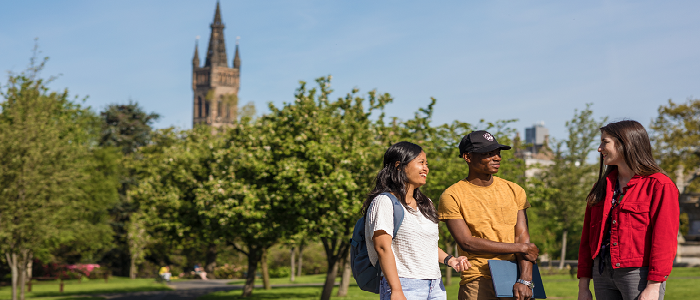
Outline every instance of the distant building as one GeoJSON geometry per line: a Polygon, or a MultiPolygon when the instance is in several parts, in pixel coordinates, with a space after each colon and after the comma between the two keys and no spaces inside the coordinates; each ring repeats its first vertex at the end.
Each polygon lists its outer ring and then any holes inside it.
{"type": "Polygon", "coordinates": [[[544,122],[540,122],[535,124],[531,127],[525,129],[525,140],[526,144],[531,145],[530,152],[535,153],[539,152],[540,149],[548,142],[549,136],[549,130],[544,127],[544,122]]]}
{"type": "Polygon", "coordinates": [[[538,122],[531,127],[525,129],[525,143],[521,145],[520,136],[521,135],[517,134],[515,143],[516,157],[523,159],[528,167],[525,176],[530,177],[536,176],[543,171],[541,168],[531,167],[536,165],[545,166],[553,165],[554,161],[553,160],[554,156],[549,146],[549,133],[548,129],[544,127],[544,122],[538,122]]]}
{"type": "Polygon", "coordinates": [[[211,23],[211,32],[204,66],[200,66],[198,46],[196,42],[192,66],[192,88],[194,92],[193,126],[199,124],[205,124],[216,128],[227,126],[236,120],[238,93],[240,85],[240,73],[241,61],[237,41],[232,64],[233,68],[229,68],[223,31],[225,26],[222,21],[219,2],[217,2],[213,23],[211,23]]]}

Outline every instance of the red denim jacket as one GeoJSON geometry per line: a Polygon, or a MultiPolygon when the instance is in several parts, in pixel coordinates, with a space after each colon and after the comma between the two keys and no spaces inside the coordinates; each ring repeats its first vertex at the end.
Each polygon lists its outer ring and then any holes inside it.
{"type": "MultiPolygon", "coordinates": [[[[610,242],[612,268],[639,267],[648,267],[648,280],[659,281],[665,281],[670,274],[677,249],[677,237],[679,226],[679,193],[677,188],[670,178],[660,173],[647,176],[634,176],[623,190],[624,195],[621,202],[612,211],[612,218],[610,242]]],[[[579,253],[577,278],[592,278],[592,274],[593,260],[598,254],[601,247],[604,227],[610,211],[613,192],[618,171],[612,171],[607,178],[607,190],[605,200],[586,209],[579,253]]]]}

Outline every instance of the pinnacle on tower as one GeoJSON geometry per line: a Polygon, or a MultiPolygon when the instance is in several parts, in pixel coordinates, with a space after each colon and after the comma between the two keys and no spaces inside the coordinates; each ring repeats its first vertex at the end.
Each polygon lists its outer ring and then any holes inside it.
{"type": "Polygon", "coordinates": [[[200,65],[200,61],[198,53],[198,37],[196,40],[195,46],[195,50],[193,59],[192,64],[193,62],[193,68],[198,68],[200,65]]]}
{"type": "Polygon", "coordinates": [[[236,41],[236,45],[234,58],[233,63],[233,68],[238,69],[240,70],[241,60],[240,61],[239,48],[239,41],[240,37],[237,37],[236,41]]]}
{"type": "Polygon", "coordinates": [[[227,67],[227,59],[226,50],[223,32],[225,26],[222,21],[219,2],[217,3],[214,20],[210,27],[212,29],[208,47],[206,59],[205,63],[205,67],[218,66],[227,67]]]}

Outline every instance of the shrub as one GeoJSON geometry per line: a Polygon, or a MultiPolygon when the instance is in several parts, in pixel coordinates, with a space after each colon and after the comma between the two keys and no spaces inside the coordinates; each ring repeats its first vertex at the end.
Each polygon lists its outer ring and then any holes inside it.
{"type": "Polygon", "coordinates": [[[226,263],[224,266],[214,268],[214,275],[216,278],[227,279],[234,279],[241,278],[243,277],[243,273],[242,268],[231,264],[226,263]]]}
{"type": "Polygon", "coordinates": [[[269,269],[269,272],[270,278],[281,278],[290,277],[291,273],[291,271],[290,267],[283,266],[285,267],[278,267],[269,269]]]}

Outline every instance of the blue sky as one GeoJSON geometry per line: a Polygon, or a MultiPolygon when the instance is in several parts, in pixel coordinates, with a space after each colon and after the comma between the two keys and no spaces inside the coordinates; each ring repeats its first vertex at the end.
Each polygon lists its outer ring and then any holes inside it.
{"type": "MultiPolygon", "coordinates": [[[[356,86],[364,92],[374,89],[392,94],[396,100],[387,107],[387,115],[408,119],[433,96],[438,99],[433,122],[520,119],[513,126],[519,130],[543,120],[554,138],[566,138],[564,122],[590,102],[597,117],[608,116],[611,120],[634,119],[647,126],[656,115],[658,107],[670,99],[679,102],[700,94],[700,28],[698,1],[293,1],[221,1],[221,6],[228,52],[231,64],[236,36],[240,36],[242,66],[240,102],[254,101],[260,114],[265,112],[268,103],[290,102],[300,79],[309,82],[320,76],[333,74],[333,86],[339,98],[356,86]]],[[[124,103],[133,98],[148,110],[163,115],[156,127],[191,127],[192,106],[191,63],[196,36],[201,36],[199,52],[205,53],[216,1],[137,1],[47,1],[29,0],[25,1],[3,1],[0,13],[0,70],[21,71],[26,67],[36,37],[44,56],[51,58],[43,75],[61,75],[52,88],[68,88],[72,95],[89,96],[87,104],[98,110],[112,103],[124,103]]]]}

